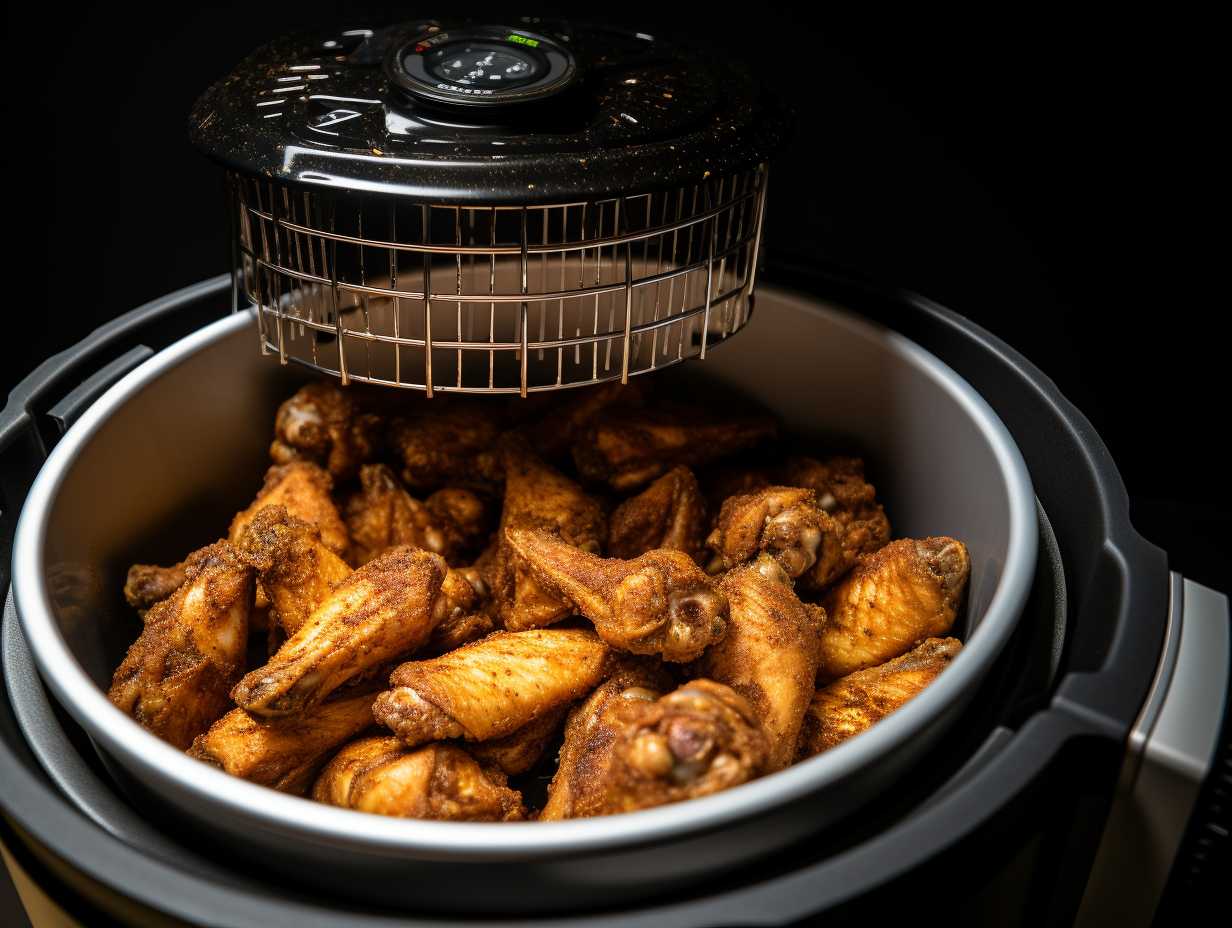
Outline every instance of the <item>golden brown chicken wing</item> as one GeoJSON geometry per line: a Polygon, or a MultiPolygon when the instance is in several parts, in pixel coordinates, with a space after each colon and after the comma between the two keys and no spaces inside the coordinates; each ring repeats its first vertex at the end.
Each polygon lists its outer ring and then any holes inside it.
{"type": "Polygon", "coordinates": [[[231,693],[236,704],[263,718],[293,714],[318,704],[338,687],[387,661],[423,646],[441,616],[435,605],[447,568],[440,556],[422,550],[403,547],[391,549],[338,583],[307,620],[262,667],[247,673],[231,693]]]}
{"type": "Polygon", "coordinates": [[[170,567],[142,564],[134,564],[129,568],[124,589],[125,598],[129,605],[138,610],[143,612],[174,593],[187,579],[190,559],[199,552],[194,552],[188,559],[170,567]]]}
{"type": "Polygon", "coordinates": [[[538,762],[547,746],[559,731],[569,707],[562,706],[535,719],[503,738],[469,744],[468,749],[470,754],[483,765],[498,768],[507,775],[514,776],[528,771],[538,762]]]}
{"type": "Polygon", "coordinates": [[[220,768],[232,775],[285,792],[304,796],[321,767],[338,748],[375,725],[371,708],[376,692],[327,701],[303,713],[276,719],[261,719],[237,707],[215,722],[206,733],[197,737],[189,751],[190,755],[220,768]]]}
{"type": "Polygon", "coordinates": [[[544,463],[521,442],[509,441],[502,450],[506,476],[505,495],[498,540],[499,546],[489,572],[497,613],[506,628],[516,631],[548,625],[572,614],[571,603],[556,590],[545,587],[508,544],[508,530],[515,529],[543,531],[576,549],[597,554],[607,532],[600,502],[584,492],[580,486],[544,463]]]}
{"type": "Polygon", "coordinates": [[[706,647],[724,636],[728,610],[726,598],[688,556],[680,551],[654,550],[631,560],[604,559],[572,547],[543,532],[513,528],[506,531],[506,541],[543,589],[554,592],[592,622],[602,639],[614,648],[636,654],[657,654],[669,662],[688,662],[698,657],[706,647]]]}
{"type": "Polygon", "coordinates": [[[872,667],[903,654],[924,638],[944,635],[952,626],[969,575],[970,561],[966,546],[953,538],[937,537],[920,540],[906,539],[894,541],[864,559],[822,600],[828,615],[821,634],[821,661],[818,680],[824,683],[865,668],[872,667]]]}
{"type": "Polygon", "coordinates": [[[330,475],[314,464],[304,461],[294,461],[284,465],[274,465],[267,470],[264,483],[253,503],[234,517],[227,538],[232,544],[237,543],[250,523],[262,509],[271,506],[284,506],[289,514],[314,525],[320,532],[322,543],[337,554],[344,556],[350,544],[346,527],[330,495],[334,484],[330,475]]]}
{"type": "Polygon", "coordinates": [[[803,759],[822,752],[870,727],[899,708],[919,693],[945,669],[961,649],[961,642],[952,638],[930,638],[909,652],[884,664],[851,673],[818,690],[810,704],[801,733],[797,759],[803,759]]]}
{"type": "Polygon", "coordinates": [[[678,465],[695,467],[773,438],[776,433],[776,424],[767,416],[743,417],[731,415],[720,418],[693,411],[657,409],[612,409],[604,412],[580,435],[573,448],[574,459],[579,472],[587,480],[606,483],[614,490],[627,491],[648,483],[678,465]]]}
{"type": "Polygon", "coordinates": [[[890,525],[883,508],[876,498],[875,488],[865,480],[863,460],[855,457],[834,456],[820,460],[806,457],[789,458],[780,469],[779,477],[785,485],[813,489],[820,507],[830,515],[839,526],[841,543],[832,567],[807,572],[801,581],[805,589],[816,591],[835,581],[849,570],[862,555],[870,554],[886,544],[890,537],[890,525]]]}
{"type": "Polygon", "coordinates": [[[366,563],[390,547],[401,545],[412,545],[440,554],[450,563],[457,563],[457,558],[482,535],[485,505],[472,491],[461,489],[441,490],[426,502],[415,500],[404,488],[392,470],[384,464],[369,464],[362,467],[359,474],[361,488],[348,499],[345,506],[345,520],[351,541],[351,561],[357,566],[366,563]]]}
{"type": "Polygon", "coordinates": [[[460,821],[517,821],[526,817],[519,792],[508,788],[504,776],[499,770],[481,767],[467,752],[453,745],[435,744],[410,750],[394,737],[375,737],[358,741],[344,748],[325,768],[313,789],[313,798],[320,802],[364,812],[408,818],[460,821]]]}
{"type": "Polygon", "coordinates": [[[760,721],[769,746],[766,770],[782,769],[793,762],[802,721],[815,689],[815,681],[820,658],[819,635],[825,613],[820,608],[800,602],[793,591],[792,582],[776,561],[763,553],[755,563],[739,567],[724,575],[719,585],[730,605],[729,628],[723,640],[708,650],[696,668],[702,676],[730,686],[748,700],[760,721]]]}
{"type": "Polygon", "coordinates": [[[542,819],[573,818],[626,812],[708,795],[751,780],[765,772],[768,753],[767,742],[749,702],[727,686],[701,678],[653,701],[627,691],[608,699],[589,726],[581,713],[569,724],[561,766],[552,784],[542,819]],[[565,765],[566,754],[573,763],[565,765]]]}
{"type": "Polygon", "coordinates": [[[219,542],[199,555],[194,576],[169,597],[154,606],[147,615],[144,629],[114,673],[109,693],[110,700],[155,735],[182,749],[228,709],[227,693],[242,673],[248,634],[248,622],[254,596],[254,570],[239,560],[230,544],[219,542]]]}
{"type": "Polygon", "coordinates": [[[573,817],[574,795],[594,795],[600,788],[615,757],[610,749],[617,732],[608,719],[609,703],[615,700],[638,700],[652,702],[675,687],[671,677],[657,661],[623,656],[613,660],[610,676],[588,698],[569,713],[556,772],[549,787],[547,802],[540,814],[540,820],[555,820],[573,817]]]}
{"type": "Polygon", "coordinates": [[[495,404],[481,399],[438,397],[420,404],[416,410],[392,420],[387,435],[388,444],[402,463],[401,478],[412,491],[420,492],[443,486],[472,486],[489,489],[499,485],[501,478],[499,458],[494,448],[500,428],[499,410],[495,404]]]}
{"type": "Polygon", "coordinates": [[[329,381],[315,381],[304,386],[280,406],[275,419],[275,439],[270,448],[271,459],[278,465],[306,459],[321,466],[336,478],[343,479],[354,476],[360,465],[372,457],[376,449],[380,422],[375,415],[360,412],[350,392],[329,381]]]}
{"type": "Polygon", "coordinates": [[[801,488],[774,486],[751,493],[728,498],[723,504],[715,528],[705,541],[714,553],[708,567],[709,572],[718,573],[751,559],[762,551],[771,555],[792,579],[820,567],[824,568],[840,550],[840,530],[836,522],[817,505],[813,491],[801,488]]]}
{"type": "Polygon", "coordinates": [[[375,718],[411,747],[430,741],[463,738],[469,741],[483,741],[505,737],[527,724],[586,694],[603,679],[609,649],[592,631],[577,629],[543,629],[518,632],[497,632],[477,642],[432,659],[401,664],[390,678],[393,689],[379,696],[373,708],[375,718]]]}
{"type": "MultiPolygon", "coordinates": [[[[642,405],[647,390],[643,380],[632,380],[626,384],[614,381],[579,390],[571,390],[563,401],[554,398],[546,401],[538,421],[522,429],[532,447],[546,460],[555,460],[565,454],[583,432],[600,413],[611,407],[636,407],[642,405]]],[[[525,405],[527,400],[519,400],[519,405],[525,405]]]]}
{"type": "Polygon", "coordinates": [[[619,505],[610,516],[607,551],[609,556],[629,559],[654,549],[668,549],[682,551],[697,560],[701,557],[706,531],[705,505],[696,478],[688,467],[676,467],[652,483],[647,489],[619,505]]]}
{"type": "Polygon", "coordinates": [[[351,567],[321,541],[319,530],[310,524],[289,514],[284,506],[270,506],[259,511],[250,522],[237,547],[241,559],[257,570],[260,583],[273,608],[276,620],[287,635],[292,635],[300,628],[333,587],[352,573],[351,567]]]}

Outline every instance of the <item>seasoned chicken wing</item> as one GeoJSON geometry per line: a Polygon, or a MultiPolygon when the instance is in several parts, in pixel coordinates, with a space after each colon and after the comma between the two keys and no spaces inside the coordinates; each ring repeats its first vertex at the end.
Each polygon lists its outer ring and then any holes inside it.
{"type": "MultiPolygon", "coordinates": [[[[614,381],[579,390],[571,390],[565,400],[551,402],[537,422],[522,429],[530,444],[544,459],[555,460],[566,453],[579,436],[602,411],[611,407],[635,407],[643,404],[646,388],[642,380],[632,380],[625,384],[614,381]]],[[[527,400],[520,400],[519,404],[525,404],[527,400]]]]}
{"type": "Polygon", "coordinates": [[[262,667],[247,673],[231,693],[236,704],[261,717],[281,716],[311,708],[343,684],[400,655],[412,652],[425,643],[442,616],[436,603],[447,568],[440,556],[422,550],[405,547],[391,549],[339,582],[305,622],[262,667]]]}
{"type": "Polygon", "coordinates": [[[468,744],[469,753],[486,766],[496,767],[506,774],[512,776],[527,772],[538,762],[547,746],[560,729],[569,706],[562,706],[535,719],[503,738],[468,744]]]}
{"type": "Polygon", "coordinates": [[[644,491],[620,504],[610,515],[607,552],[609,556],[630,559],[654,549],[668,549],[682,551],[697,560],[701,557],[706,528],[705,506],[696,477],[684,466],[675,468],[656,480],[644,491]]]}
{"type": "Polygon", "coordinates": [[[275,421],[275,439],[270,448],[271,459],[278,465],[298,460],[307,460],[322,466],[334,477],[342,479],[352,477],[362,463],[371,459],[376,449],[380,422],[375,415],[360,412],[349,392],[328,381],[317,381],[305,385],[279,407],[275,421]]]}
{"type": "Polygon", "coordinates": [[[652,701],[653,691],[624,691],[608,698],[590,724],[581,712],[569,723],[561,767],[552,783],[549,801],[540,819],[574,818],[626,812],[708,795],[748,781],[767,771],[768,747],[751,705],[732,689],[710,680],[699,679],[652,701]]]}
{"type": "Polygon", "coordinates": [[[705,542],[714,553],[707,569],[714,574],[729,569],[752,558],[762,551],[771,555],[792,579],[817,570],[829,571],[831,563],[840,551],[840,529],[836,522],[817,505],[813,490],[776,486],[762,489],[754,493],[730,497],[723,503],[716,526],[705,542]]]}
{"type": "Polygon", "coordinates": [[[239,708],[231,710],[195,739],[189,751],[190,755],[220,768],[232,775],[285,792],[304,795],[312,784],[316,774],[334,751],[375,725],[371,710],[376,693],[369,693],[328,701],[303,713],[282,718],[266,719],[253,716],[239,708]]]}
{"type": "Polygon", "coordinates": [[[945,669],[961,649],[961,642],[952,638],[929,638],[911,651],[884,664],[851,673],[818,690],[810,704],[801,733],[797,759],[803,759],[822,752],[870,727],[899,708],[919,693],[945,669]]]}
{"type": "Polygon", "coordinates": [[[275,619],[287,635],[293,635],[299,629],[336,584],[352,573],[351,567],[321,541],[319,530],[312,525],[289,514],[284,506],[270,506],[259,511],[250,522],[237,547],[241,559],[257,570],[260,583],[273,608],[275,619]]]}
{"type": "Polygon", "coordinates": [[[525,725],[585,695],[603,679],[609,650],[592,631],[577,629],[542,629],[517,632],[497,632],[479,641],[432,659],[403,663],[390,677],[391,690],[377,698],[373,716],[411,747],[430,741],[463,738],[471,742],[507,737],[525,725]]]}
{"type": "Polygon", "coordinates": [[[631,560],[605,559],[579,550],[543,532],[513,528],[506,530],[506,541],[542,587],[555,593],[592,622],[602,639],[614,648],[636,654],[657,654],[669,662],[687,662],[697,658],[708,645],[724,636],[728,609],[726,598],[686,553],[656,549],[631,560]]]}
{"type": "Polygon", "coordinates": [[[606,534],[605,520],[599,502],[584,492],[580,486],[544,463],[521,442],[509,441],[502,450],[506,476],[504,507],[502,512],[497,551],[490,572],[497,612],[505,627],[514,631],[549,625],[571,614],[571,603],[555,589],[546,587],[508,543],[508,532],[513,529],[542,531],[581,551],[597,553],[606,534]]]}
{"type": "Polygon", "coordinates": [[[803,576],[802,583],[806,590],[820,590],[846,573],[862,555],[870,554],[886,544],[890,537],[890,525],[883,508],[876,498],[875,488],[865,480],[863,462],[860,458],[834,456],[821,460],[805,457],[789,458],[780,469],[780,478],[785,485],[813,489],[818,505],[832,517],[839,527],[840,544],[829,568],[810,571],[803,576]]]}
{"type": "Polygon", "coordinates": [[[334,484],[330,475],[314,464],[304,461],[294,461],[284,465],[274,465],[267,470],[263,486],[250,506],[236,515],[231,524],[227,539],[234,544],[239,541],[249,524],[262,509],[271,506],[284,506],[289,514],[312,524],[320,531],[321,541],[336,554],[344,555],[350,545],[346,527],[330,495],[334,484]]]}
{"type": "Polygon", "coordinates": [[[134,564],[129,568],[124,589],[125,598],[129,605],[138,610],[143,612],[174,593],[187,579],[191,559],[198,553],[208,549],[199,549],[182,562],[169,567],[143,564],[134,564]]]}
{"type": "Polygon", "coordinates": [[[819,635],[825,613],[818,607],[802,603],[793,592],[792,582],[776,561],[764,554],[752,564],[733,569],[720,580],[720,588],[729,600],[730,614],[728,631],[723,640],[708,650],[696,668],[702,676],[730,686],[748,700],[760,720],[768,742],[767,771],[782,769],[793,762],[803,717],[813,695],[820,656],[819,635]]]}
{"type": "Polygon", "coordinates": [[[345,520],[351,541],[351,561],[357,566],[366,563],[390,547],[409,544],[441,555],[450,563],[456,563],[459,556],[483,536],[485,525],[485,504],[474,492],[463,489],[442,490],[424,502],[414,499],[404,488],[392,470],[384,464],[369,464],[362,467],[359,474],[361,488],[348,499],[345,506],[345,520]]]}
{"type": "Polygon", "coordinates": [[[572,449],[578,472],[587,480],[606,483],[614,490],[625,491],[644,485],[679,465],[695,467],[770,439],[776,435],[776,424],[766,416],[750,417],[728,416],[721,418],[706,416],[697,412],[656,409],[613,409],[605,411],[580,435],[572,449]]]}
{"type": "Polygon", "coordinates": [[[411,750],[393,737],[373,737],[349,744],[328,764],[314,786],[313,797],[317,801],[363,812],[409,818],[460,821],[516,821],[526,818],[520,793],[507,787],[504,775],[498,770],[482,767],[468,753],[455,745],[435,744],[411,750]]]}
{"type": "Polygon", "coordinates": [[[248,634],[248,622],[254,596],[254,570],[239,559],[230,544],[220,542],[198,553],[194,575],[171,596],[151,607],[142,632],[114,673],[108,696],[115,705],[163,740],[184,749],[229,708],[227,693],[242,673],[248,634]]]}
{"type": "Polygon", "coordinates": [[[657,662],[640,658],[622,657],[614,661],[611,675],[587,699],[569,713],[556,771],[549,787],[547,802],[540,814],[540,820],[556,820],[574,817],[574,795],[593,796],[600,789],[614,758],[611,747],[617,732],[608,719],[609,704],[615,700],[639,700],[652,702],[675,687],[671,677],[657,662]]]}
{"type": "Polygon", "coordinates": [[[447,485],[489,488],[499,485],[501,478],[499,458],[494,449],[500,426],[499,411],[492,403],[477,399],[469,400],[441,397],[422,403],[416,411],[391,420],[386,440],[402,462],[401,478],[412,491],[424,491],[447,485]]]}
{"type": "Polygon", "coordinates": [[[925,638],[943,635],[952,627],[969,576],[970,562],[966,546],[953,538],[935,537],[921,540],[905,539],[894,541],[864,559],[822,600],[828,615],[821,634],[820,682],[828,682],[858,670],[879,665],[902,654],[925,638]]]}

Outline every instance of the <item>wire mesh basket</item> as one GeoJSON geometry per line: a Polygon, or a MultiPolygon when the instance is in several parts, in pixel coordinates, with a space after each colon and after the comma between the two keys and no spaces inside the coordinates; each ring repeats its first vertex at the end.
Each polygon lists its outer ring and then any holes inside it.
{"type": "Polygon", "coordinates": [[[626,379],[699,356],[743,327],[751,316],[766,195],[767,166],[762,165],[662,192],[525,206],[447,205],[319,187],[310,188],[234,172],[228,173],[237,308],[241,292],[256,306],[261,350],[342,379],[425,391],[524,394],[626,379]]]}

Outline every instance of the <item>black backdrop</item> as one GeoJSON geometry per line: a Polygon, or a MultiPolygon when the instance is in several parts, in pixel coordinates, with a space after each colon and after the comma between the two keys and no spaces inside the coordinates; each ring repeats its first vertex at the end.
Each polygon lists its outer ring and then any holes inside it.
{"type": "MultiPolygon", "coordinates": [[[[807,264],[821,262],[913,288],[979,321],[1030,356],[1095,423],[1123,470],[1140,530],[1170,551],[1175,568],[1226,589],[1232,519],[1225,440],[1229,421],[1220,326],[1227,298],[1198,284],[1202,268],[1219,260],[1215,236],[1204,246],[1190,224],[1214,209],[1213,186],[1204,171],[1202,125],[1216,117],[1199,99],[1214,71],[1196,45],[1210,23],[1075,17],[1073,10],[991,14],[803,9],[766,2],[680,6],[631,0],[612,7],[541,4],[529,11],[613,19],[649,28],[699,32],[730,54],[746,57],[797,104],[802,122],[793,148],[775,168],[767,230],[769,254],[807,264]]],[[[253,0],[205,8],[192,4],[66,11],[47,3],[10,8],[6,105],[8,296],[0,384],[6,390],[43,358],[123,310],[226,268],[220,174],[186,144],[186,115],[195,96],[255,46],[290,28],[399,20],[429,7],[253,0]]],[[[502,19],[497,4],[471,3],[466,13],[502,19]]]]}

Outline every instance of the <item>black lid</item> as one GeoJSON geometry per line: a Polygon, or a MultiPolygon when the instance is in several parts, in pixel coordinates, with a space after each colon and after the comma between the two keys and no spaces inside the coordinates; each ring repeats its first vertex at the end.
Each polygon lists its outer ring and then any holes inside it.
{"type": "Polygon", "coordinates": [[[790,121],[785,107],[756,83],[744,67],[709,48],[612,28],[524,18],[517,26],[421,21],[375,30],[284,37],[258,50],[198,99],[191,114],[191,140],[210,156],[239,172],[297,183],[404,196],[444,203],[543,203],[670,189],[738,171],[765,161],[784,140],[790,121]]]}

